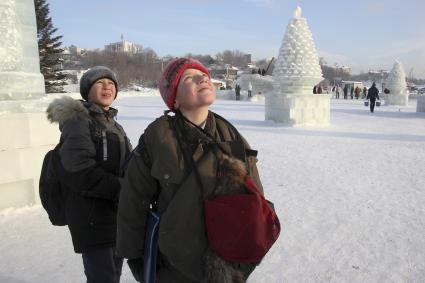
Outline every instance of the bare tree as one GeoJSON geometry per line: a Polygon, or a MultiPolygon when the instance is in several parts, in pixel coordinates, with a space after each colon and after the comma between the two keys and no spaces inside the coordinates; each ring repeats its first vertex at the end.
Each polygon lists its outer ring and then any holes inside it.
{"type": "Polygon", "coordinates": [[[109,67],[117,74],[121,87],[127,87],[133,84],[142,84],[146,86],[156,86],[162,71],[162,61],[153,50],[149,48],[141,49],[141,52],[136,54],[132,54],[116,52],[96,51],[87,52],[82,59],[82,67],[87,68],[98,65],[103,65],[109,67]]]}
{"type": "Polygon", "coordinates": [[[216,55],[217,60],[223,63],[230,64],[237,67],[246,67],[249,62],[248,61],[246,54],[238,50],[232,50],[234,51],[228,50],[226,50],[222,52],[217,54],[216,55]]]}

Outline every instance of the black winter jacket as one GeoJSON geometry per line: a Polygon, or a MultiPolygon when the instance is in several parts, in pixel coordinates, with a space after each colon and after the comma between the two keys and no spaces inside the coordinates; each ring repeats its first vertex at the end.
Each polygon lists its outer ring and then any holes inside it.
{"type": "Polygon", "coordinates": [[[379,96],[379,91],[376,87],[376,86],[373,85],[368,91],[367,98],[368,99],[375,101],[376,99],[380,99],[379,96]]]}
{"type": "Polygon", "coordinates": [[[62,165],[62,184],[68,187],[69,191],[66,204],[66,217],[71,234],[75,252],[82,253],[98,248],[115,246],[116,236],[116,222],[117,206],[120,189],[119,178],[122,174],[120,167],[131,150],[131,146],[122,127],[114,119],[118,110],[111,108],[106,112],[95,104],[77,100],[67,97],[63,97],[52,102],[47,109],[48,117],[52,122],[58,122],[61,132],[61,139],[63,143],[59,152],[62,165]]]}

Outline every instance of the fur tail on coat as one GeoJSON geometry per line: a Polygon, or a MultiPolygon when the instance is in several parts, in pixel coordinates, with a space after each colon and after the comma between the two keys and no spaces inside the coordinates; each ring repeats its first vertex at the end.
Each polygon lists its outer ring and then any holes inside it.
{"type": "Polygon", "coordinates": [[[217,256],[209,249],[208,249],[205,256],[205,281],[202,283],[244,283],[245,281],[243,273],[235,268],[232,264],[225,261],[217,256]]]}
{"type": "MultiPolygon", "coordinates": [[[[217,181],[217,186],[215,192],[215,196],[224,195],[237,194],[244,193],[243,186],[247,172],[245,164],[241,161],[235,158],[224,155],[219,156],[219,177],[217,181]]],[[[214,252],[208,249],[205,255],[204,262],[205,260],[205,276],[206,280],[202,283],[242,283],[246,282],[244,274],[240,270],[236,268],[237,264],[230,263],[215,255],[214,252]]]]}

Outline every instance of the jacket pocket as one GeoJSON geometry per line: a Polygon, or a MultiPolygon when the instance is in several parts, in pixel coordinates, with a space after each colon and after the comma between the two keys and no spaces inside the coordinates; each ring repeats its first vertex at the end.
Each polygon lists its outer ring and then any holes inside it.
{"type": "Polygon", "coordinates": [[[117,210],[117,206],[111,201],[102,199],[98,199],[92,198],[92,205],[89,214],[88,218],[88,222],[90,226],[107,226],[116,224],[117,210]]]}

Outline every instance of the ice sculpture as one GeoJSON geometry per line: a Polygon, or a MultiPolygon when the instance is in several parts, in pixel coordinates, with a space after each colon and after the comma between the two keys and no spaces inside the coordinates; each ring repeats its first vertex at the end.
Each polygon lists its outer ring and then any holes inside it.
{"type": "Polygon", "coordinates": [[[0,0],[0,32],[1,36],[0,45],[0,129],[1,133],[0,144],[0,210],[9,207],[18,207],[39,202],[38,191],[38,180],[43,156],[59,139],[59,132],[56,126],[49,124],[46,118],[43,107],[46,103],[43,98],[45,94],[43,77],[40,73],[36,29],[35,9],[33,0],[0,0]]]}
{"type": "Polygon", "coordinates": [[[0,41],[0,101],[5,100],[15,100],[36,98],[45,96],[44,79],[40,72],[38,52],[38,47],[36,37],[37,32],[35,14],[34,1],[28,0],[2,0],[0,4],[0,33],[2,38],[0,41]]]}
{"type": "Polygon", "coordinates": [[[266,107],[265,111],[266,119],[291,125],[307,125],[328,124],[330,113],[330,97],[326,94],[312,94],[313,87],[323,79],[321,69],[311,33],[308,27],[306,19],[301,16],[301,8],[297,7],[294,12],[294,16],[289,23],[281,45],[273,73],[273,91],[266,94],[266,107]]]}
{"type": "Polygon", "coordinates": [[[408,93],[406,81],[406,76],[403,68],[400,62],[396,61],[394,64],[392,69],[387,79],[385,86],[389,91],[386,95],[384,91],[385,99],[385,105],[395,105],[408,106],[408,93]]]}

